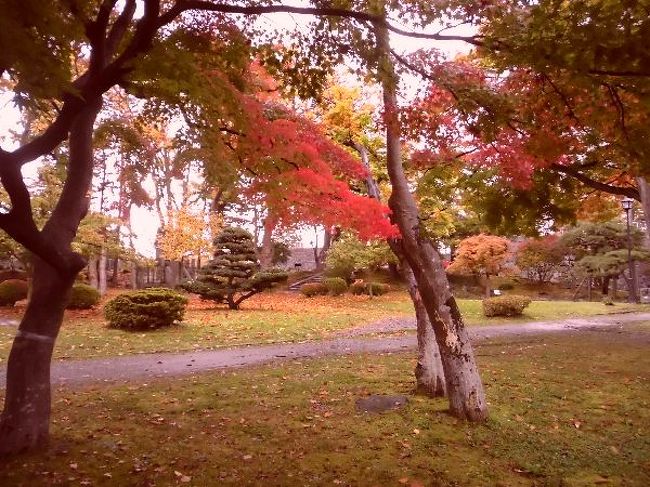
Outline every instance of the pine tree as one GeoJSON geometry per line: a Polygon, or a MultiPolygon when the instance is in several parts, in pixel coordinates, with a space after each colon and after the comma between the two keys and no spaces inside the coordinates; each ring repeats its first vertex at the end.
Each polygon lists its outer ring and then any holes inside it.
{"type": "Polygon", "coordinates": [[[230,309],[238,309],[241,302],[262,291],[270,288],[276,283],[286,280],[287,276],[286,272],[274,270],[260,272],[260,264],[257,257],[253,236],[244,229],[232,227],[226,227],[218,234],[214,241],[215,250],[214,257],[200,272],[197,280],[184,286],[186,290],[198,294],[204,299],[227,303],[230,309]]]}

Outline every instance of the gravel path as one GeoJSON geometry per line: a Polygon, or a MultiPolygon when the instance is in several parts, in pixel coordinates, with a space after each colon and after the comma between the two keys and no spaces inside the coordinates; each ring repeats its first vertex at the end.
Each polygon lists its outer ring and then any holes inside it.
{"type": "MultiPolygon", "coordinates": [[[[320,341],[244,347],[173,354],[169,353],[147,354],[84,360],[61,360],[53,362],[51,374],[53,384],[77,384],[103,382],[143,381],[158,377],[179,376],[209,370],[240,367],[291,359],[362,353],[390,352],[415,349],[416,339],[414,335],[388,336],[377,338],[358,338],[360,334],[393,332],[415,328],[414,318],[384,320],[349,331],[346,336],[320,341]]],[[[628,314],[609,315],[570,319],[558,322],[523,323],[469,328],[470,337],[476,341],[503,336],[522,336],[526,335],[619,327],[626,323],[645,321],[650,321],[650,313],[632,313],[628,314]]],[[[0,387],[4,389],[6,372],[4,368],[0,368],[0,387]]]]}

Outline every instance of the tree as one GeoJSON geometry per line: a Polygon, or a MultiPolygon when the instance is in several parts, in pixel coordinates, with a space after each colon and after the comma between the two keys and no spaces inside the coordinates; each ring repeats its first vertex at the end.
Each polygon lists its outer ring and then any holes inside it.
{"type": "Polygon", "coordinates": [[[226,302],[230,309],[237,310],[242,302],[256,294],[271,288],[274,284],[286,280],[288,273],[277,271],[259,271],[260,267],[253,238],[249,232],[239,228],[226,227],[214,239],[215,250],[213,259],[207,265],[202,268],[196,281],[185,286],[187,290],[199,294],[202,298],[220,302],[226,302]]]}
{"type": "Polygon", "coordinates": [[[516,263],[520,270],[524,271],[527,275],[528,279],[533,280],[540,284],[550,281],[557,270],[563,262],[566,251],[558,242],[559,239],[557,235],[548,235],[544,237],[528,239],[519,246],[516,252],[516,263]]]}
{"type": "MultiPolygon", "coordinates": [[[[85,259],[70,247],[78,227],[88,210],[87,195],[92,183],[94,128],[108,90],[115,86],[139,97],[152,100],[169,116],[180,112],[191,127],[213,126],[215,130],[201,135],[206,150],[227,146],[241,122],[242,104],[237,88],[247,76],[251,56],[256,52],[293,86],[293,91],[303,96],[314,95],[324,84],[325,74],[352,47],[368,46],[360,30],[369,22],[382,28],[409,34],[389,23],[363,2],[355,3],[350,10],[326,6],[300,7],[233,2],[144,0],[140,10],[136,1],[41,2],[31,0],[0,5],[0,75],[10,77],[9,85],[20,102],[42,114],[43,126],[13,150],[0,150],[0,179],[11,200],[11,208],[0,215],[0,228],[34,255],[34,287],[8,361],[6,397],[0,425],[0,454],[38,447],[46,442],[49,434],[50,396],[49,370],[53,347],[61,325],[65,303],[77,273],[87,265],[85,259]],[[21,166],[51,152],[66,142],[68,153],[65,183],[51,215],[41,229],[35,223],[21,166]],[[274,12],[286,12],[335,17],[333,22],[316,21],[311,39],[296,43],[295,48],[282,51],[275,49],[276,43],[251,43],[242,28],[252,37],[256,30],[249,21],[239,28],[227,16],[235,13],[250,16],[274,12]],[[345,31],[356,40],[346,43],[345,31]],[[188,14],[204,11],[213,15],[188,14]]],[[[453,402],[452,411],[464,417],[468,406],[484,415],[483,393],[474,387],[462,393],[464,404],[453,402]]],[[[429,315],[449,317],[441,303],[433,288],[423,289],[429,315]]],[[[425,8],[420,25],[428,24],[440,14],[440,9],[425,8]]],[[[457,329],[440,330],[442,342],[456,343],[457,329]]],[[[455,358],[467,360],[466,336],[462,336],[455,358]]],[[[442,34],[424,35],[435,40],[460,38],[442,34]]],[[[423,274],[414,259],[411,263],[418,281],[423,274]]],[[[215,150],[210,162],[217,163],[222,152],[215,150]]],[[[466,369],[476,376],[473,358],[466,369]]],[[[412,14],[418,14],[417,4],[406,9],[412,14]]],[[[448,384],[455,384],[456,378],[448,379],[448,384]]]]}
{"type": "MultiPolygon", "coordinates": [[[[595,223],[589,222],[583,222],[575,227],[571,228],[562,235],[559,242],[566,252],[574,261],[577,268],[589,276],[602,278],[602,291],[604,295],[608,294],[610,280],[619,276],[628,266],[627,251],[628,239],[626,226],[616,222],[595,223]]],[[[643,247],[643,232],[633,227],[631,231],[632,249],[632,258],[636,260],[647,260],[649,254],[643,247]]]]}
{"type": "Polygon", "coordinates": [[[359,240],[355,235],[345,234],[334,243],[327,253],[325,262],[326,266],[326,274],[348,280],[350,280],[355,272],[370,269],[377,268],[382,265],[397,262],[388,245],[383,241],[377,241],[366,243],[359,240]]]}
{"type": "MultiPolygon", "coordinates": [[[[367,171],[365,184],[368,195],[379,201],[383,199],[378,183],[377,173],[386,181],[385,161],[382,156],[385,146],[372,119],[373,106],[359,100],[360,91],[335,85],[325,92],[322,117],[329,133],[340,143],[354,149],[357,153],[367,171]]],[[[416,387],[418,391],[432,397],[446,396],[446,384],[439,347],[413,272],[403,253],[398,239],[389,238],[386,243],[399,263],[398,270],[406,285],[413,304],[416,316],[418,355],[415,371],[416,387]]],[[[344,245],[337,245],[327,254],[332,268],[332,260],[346,268],[346,273],[350,273],[355,267],[355,260],[367,261],[367,247],[359,249],[362,256],[358,259],[351,258],[344,245]]]]}
{"type": "Polygon", "coordinates": [[[401,235],[399,254],[404,256],[412,271],[427,314],[435,333],[435,337],[440,349],[451,413],[458,417],[472,421],[486,420],[488,413],[483,388],[471,345],[457,304],[449,289],[448,281],[439,255],[431,241],[421,231],[421,221],[416,202],[412,194],[403,168],[397,98],[396,94],[398,79],[391,60],[388,30],[377,22],[374,26],[378,69],[377,76],[383,89],[384,117],[386,136],[387,167],[392,189],[389,201],[393,219],[399,228],[401,235]]]}
{"type": "Polygon", "coordinates": [[[485,288],[485,296],[490,298],[491,292],[490,277],[501,274],[508,268],[509,264],[508,260],[511,255],[510,248],[510,243],[506,238],[490,235],[481,234],[476,236],[470,237],[460,242],[455,258],[447,268],[447,272],[454,274],[469,274],[478,276],[483,280],[485,288]]]}

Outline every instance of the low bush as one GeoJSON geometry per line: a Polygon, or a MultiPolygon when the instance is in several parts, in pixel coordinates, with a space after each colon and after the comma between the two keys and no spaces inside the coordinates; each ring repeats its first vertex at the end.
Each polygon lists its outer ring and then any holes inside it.
{"type": "Polygon", "coordinates": [[[524,296],[512,295],[510,296],[500,296],[486,299],[482,301],[484,315],[487,317],[504,316],[508,317],[521,315],[523,311],[531,302],[530,298],[524,296]]]}
{"type": "Polygon", "coordinates": [[[0,283],[0,306],[13,306],[16,302],[27,298],[29,285],[26,281],[18,279],[9,279],[0,283]]]}
{"type": "Polygon", "coordinates": [[[369,282],[357,281],[350,286],[350,292],[355,295],[367,294],[368,295],[378,296],[382,295],[386,293],[390,290],[390,286],[386,284],[375,282],[369,282]]]}
{"type": "Polygon", "coordinates": [[[328,288],[324,284],[320,283],[311,283],[303,285],[300,289],[300,292],[307,297],[311,297],[319,295],[324,295],[328,293],[328,288]]]}
{"type": "Polygon", "coordinates": [[[327,289],[329,294],[333,296],[337,296],[341,295],[347,291],[348,286],[345,280],[341,278],[337,277],[332,277],[334,278],[329,278],[324,280],[324,284],[327,289]]]}
{"type": "Polygon", "coordinates": [[[510,282],[505,282],[498,286],[500,290],[513,290],[515,286],[514,283],[510,282]]]}
{"type": "Polygon", "coordinates": [[[365,283],[361,281],[356,281],[350,285],[349,288],[350,293],[354,295],[361,295],[366,293],[366,283],[365,283]]]}
{"type": "Polygon", "coordinates": [[[382,283],[375,282],[371,282],[367,284],[367,293],[372,295],[379,296],[385,294],[390,290],[390,286],[386,284],[382,283]]]}
{"type": "Polygon", "coordinates": [[[101,296],[98,290],[91,286],[79,283],[73,286],[69,300],[66,306],[67,309],[89,309],[99,302],[101,296]]]}
{"type": "Polygon", "coordinates": [[[121,294],[107,303],[104,309],[105,316],[110,327],[129,330],[150,330],[172,325],[182,321],[187,301],[186,297],[170,289],[157,288],[121,294]]]}

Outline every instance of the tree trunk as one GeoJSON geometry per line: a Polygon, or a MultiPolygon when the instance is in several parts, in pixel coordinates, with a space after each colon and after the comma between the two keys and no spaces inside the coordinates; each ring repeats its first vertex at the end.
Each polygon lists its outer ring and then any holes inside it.
{"type": "Polygon", "coordinates": [[[491,283],[489,275],[485,275],[483,279],[484,287],[484,292],[485,298],[490,298],[492,289],[491,287],[491,283]]]}
{"type": "Polygon", "coordinates": [[[418,352],[418,358],[415,370],[416,384],[417,391],[432,397],[441,397],[446,395],[446,388],[442,362],[440,352],[433,329],[417,287],[417,282],[407,262],[403,261],[401,268],[402,274],[415,308],[417,332],[418,352]]]}
{"type": "Polygon", "coordinates": [[[609,286],[611,277],[609,276],[605,276],[602,278],[602,282],[601,293],[603,297],[607,296],[609,293],[609,286]]]}
{"type": "Polygon", "coordinates": [[[273,241],[272,236],[276,223],[274,219],[267,217],[264,221],[263,227],[264,229],[261,246],[260,255],[260,266],[262,270],[266,270],[272,267],[273,253],[273,241]]]}
{"type": "Polygon", "coordinates": [[[130,264],[130,285],[131,289],[136,289],[139,287],[138,282],[139,281],[138,276],[138,268],[137,264],[133,261],[131,261],[130,264]]]}
{"type": "Polygon", "coordinates": [[[178,276],[179,278],[178,269],[178,262],[169,260],[171,261],[164,261],[163,268],[163,280],[164,284],[168,287],[173,288],[178,284],[178,276]]]}
{"type": "Polygon", "coordinates": [[[96,256],[94,256],[89,259],[88,267],[88,271],[89,285],[96,289],[99,289],[98,272],[98,260],[96,256]]]}
{"type": "Polygon", "coordinates": [[[28,304],[12,347],[8,362],[5,404],[0,421],[0,455],[39,448],[45,445],[48,439],[51,401],[50,378],[50,364],[55,341],[61,325],[66,302],[75,278],[61,278],[56,270],[36,257],[32,296],[28,304]]]}
{"type": "MultiPolygon", "coordinates": [[[[402,252],[399,243],[393,240],[389,240],[389,246],[400,262],[399,268],[394,264],[390,265],[391,271],[399,275],[406,284],[413,303],[416,316],[417,337],[418,345],[418,360],[415,370],[416,390],[432,397],[445,396],[445,381],[439,348],[436,340],[434,331],[421,298],[414,275],[402,252]]],[[[367,148],[358,142],[351,142],[359,154],[364,167],[369,171],[366,180],[368,195],[381,202],[381,194],[371,171],[367,148]]]]}
{"type": "Polygon", "coordinates": [[[103,246],[99,258],[98,267],[99,285],[98,289],[101,296],[105,296],[107,289],[107,255],[106,250],[103,246]]]}
{"type": "Polygon", "coordinates": [[[34,277],[32,283],[32,293],[12,346],[7,365],[6,393],[4,407],[0,420],[0,454],[4,455],[45,446],[49,437],[49,423],[51,407],[50,364],[55,341],[61,326],[65,306],[76,275],[88,264],[80,255],[72,252],[70,246],[81,220],[88,211],[87,193],[91,185],[93,164],[92,141],[93,124],[101,106],[101,97],[88,102],[88,106],[78,115],[70,130],[69,143],[68,175],[60,197],[49,219],[41,231],[43,237],[52,246],[48,256],[50,262],[57,261],[57,269],[34,255],[34,277]]]}
{"type": "Polygon", "coordinates": [[[380,70],[379,74],[383,90],[387,149],[387,166],[392,188],[389,205],[402,236],[401,243],[405,256],[411,267],[430,321],[434,328],[442,359],[451,414],[457,417],[474,421],[486,420],[488,413],[483,388],[471,344],[456,302],[450,291],[446,275],[439,255],[429,240],[421,234],[418,210],[403,169],[396,93],[397,79],[391,62],[388,32],[384,26],[376,25],[377,43],[380,70]]]}
{"type": "MultiPolygon", "coordinates": [[[[119,283],[119,259],[120,258],[116,257],[112,260],[112,272],[110,282],[113,287],[118,287],[119,283]]],[[[118,236],[119,238],[119,233],[118,236]]]]}
{"type": "Polygon", "coordinates": [[[645,177],[636,177],[639,191],[640,199],[644,214],[645,227],[646,233],[645,243],[647,248],[650,248],[650,185],[645,177]]]}

